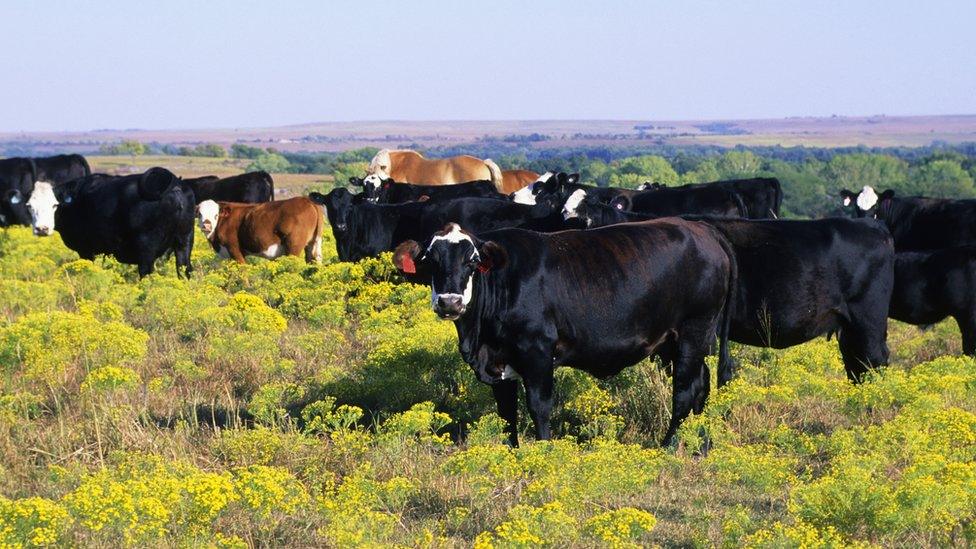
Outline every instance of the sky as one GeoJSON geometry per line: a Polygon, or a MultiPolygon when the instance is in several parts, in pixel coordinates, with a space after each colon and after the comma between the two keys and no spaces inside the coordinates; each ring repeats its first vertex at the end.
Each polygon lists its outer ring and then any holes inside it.
{"type": "Polygon", "coordinates": [[[0,131],[64,131],[131,128],[158,129],[261,127],[326,121],[405,120],[628,119],[653,120],[771,118],[790,116],[953,114],[976,114],[976,1],[673,1],[390,1],[113,1],[0,0],[0,131]]]}

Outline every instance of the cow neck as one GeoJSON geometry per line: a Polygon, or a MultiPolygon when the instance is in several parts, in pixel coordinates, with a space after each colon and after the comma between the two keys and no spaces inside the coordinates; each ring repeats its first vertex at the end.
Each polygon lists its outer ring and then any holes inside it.
{"type": "Polygon", "coordinates": [[[468,313],[454,321],[459,337],[459,349],[465,361],[470,364],[477,359],[479,350],[487,343],[489,344],[498,340],[499,334],[491,329],[499,326],[499,312],[507,301],[507,289],[501,273],[496,271],[490,271],[486,273],[475,273],[473,294],[468,313]],[[492,331],[485,334],[486,326],[492,331]]]}

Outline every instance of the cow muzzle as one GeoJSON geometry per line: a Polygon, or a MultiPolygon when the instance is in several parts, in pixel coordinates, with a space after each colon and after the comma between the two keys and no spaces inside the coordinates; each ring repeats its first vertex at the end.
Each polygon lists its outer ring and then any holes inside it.
{"type": "Polygon", "coordinates": [[[467,308],[463,302],[463,296],[459,294],[439,294],[436,299],[433,307],[434,311],[440,318],[450,320],[455,320],[461,316],[467,308]]]}
{"type": "Polygon", "coordinates": [[[49,236],[52,232],[52,228],[47,226],[33,226],[33,234],[37,236],[49,236]]]}

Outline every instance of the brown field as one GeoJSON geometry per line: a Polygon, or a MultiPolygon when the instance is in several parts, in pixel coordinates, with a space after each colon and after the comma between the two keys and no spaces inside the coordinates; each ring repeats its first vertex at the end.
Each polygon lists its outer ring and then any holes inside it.
{"type": "Polygon", "coordinates": [[[425,147],[472,143],[486,136],[498,138],[511,135],[544,134],[551,139],[531,145],[540,148],[611,144],[621,146],[657,143],[735,145],[768,145],[828,147],[833,146],[922,146],[937,141],[953,143],[976,141],[976,115],[906,116],[876,116],[856,117],[793,117],[777,119],[682,121],[627,120],[445,121],[385,121],[316,123],[268,128],[157,130],[100,130],[84,132],[0,132],[0,146],[14,144],[31,146],[39,153],[58,151],[90,152],[101,144],[127,139],[177,145],[216,143],[226,146],[237,143],[286,151],[338,151],[365,146],[392,147],[414,144],[425,147]],[[643,134],[636,127],[644,127],[643,134]]]}
{"type": "MultiPolygon", "coordinates": [[[[152,167],[164,167],[182,177],[198,177],[208,175],[214,175],[222,177],[243,173],[250,160],[242,159],[155,155],[143,156],[86,156],[93,171],[112,174],[121,174],[138,173],[152,167]]],[[[308,188],[317,187],[331,180],[332,176],[316,174],[273,173],[276,192],[280,197],[289,197],[304,193],[308,188]]]]}

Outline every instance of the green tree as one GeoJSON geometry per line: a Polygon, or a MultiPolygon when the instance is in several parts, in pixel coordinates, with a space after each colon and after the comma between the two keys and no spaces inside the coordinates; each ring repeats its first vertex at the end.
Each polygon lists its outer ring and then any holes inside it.
{"type": "Polygon", "coordinates": [[[222,158],[227,156],[227,151],[221,145],[210,143],[202,144],[194,147],[192,155],[195,156],[205,157],[222,158]]]}
{"type": "Polygon", "coordinates": [[[271,173],[280,173],[287,172],[290,167],[289,161],[284,157],[275,153],[266,153],[261,155],[248,165],[246,171],[255,171],[262,170],[271,173]]]}
{"type": "Polygon", "coordinates": [[[341,187],[347,185],[350,177],[364,177],[369,162],[363,161],[357,161],[359,162],[343,163],[337,164],[333,172],[335,186],[341,187]]]}
{"type": "Polygon", "coordinates": [[[231,155],[236,158],[256,159],[265,152],[263,149],[239,143],[235,143],[231,145],[231,155]]]}
{"type": "Polygon", "coordinates": [[[876,189],[882,190],[890,188],[902,193],[906,191],[905,187],[908,177],[908,165],[903,160],[887,155],[857,153],[851,154],[837,155],[830,160],[826,167],[826,176],[833,182],[833,190],[848,189],[856,192],[864,186],[869,185],[876,189]]]}
{"type": "Polygon", "coordinates": [[[671,185],[678,183],[679,177],[677,173],[666,159],[660,156],[652,155],[642,155],[638,156],[625,158],[615,163],[616,173],[610,177],[610,185],[631,187],[647,181],[671,185]]]}
{"type": "Polygon", "coordinates": [[[971,198],[976,196],[976,191],[972,177],[963,169],[959,163],[953,160],[935,160],[919,167],[912,172],[908,186],[911,191],[904,193],[940,198],[971,198]]]}
{"type": "Polygon", "coordinates": [[[102,154],[113,155],[131,155],[136,156],[146,154],[146,145],[140,142],[133,140],[123,140],[117,143],[106,145],[102,145],[99,149],[102,154]]]}
{"type": "Polygon", "coordinates": [[[681,178],[682,183],[700,183],[713,182],[721,179],[721,174],[718,167],[718,160],[710,158],[699,163],[695,169],[684,174],[681,178]]]}
{"type": "Polygon", "coordinates": [[[717,160],[716,167],[722,179],[730,179],[754,176],[760,172],[762,168],[762,159],[750,151],[741,151],[735,150],[726,152],[717,160]]]}

